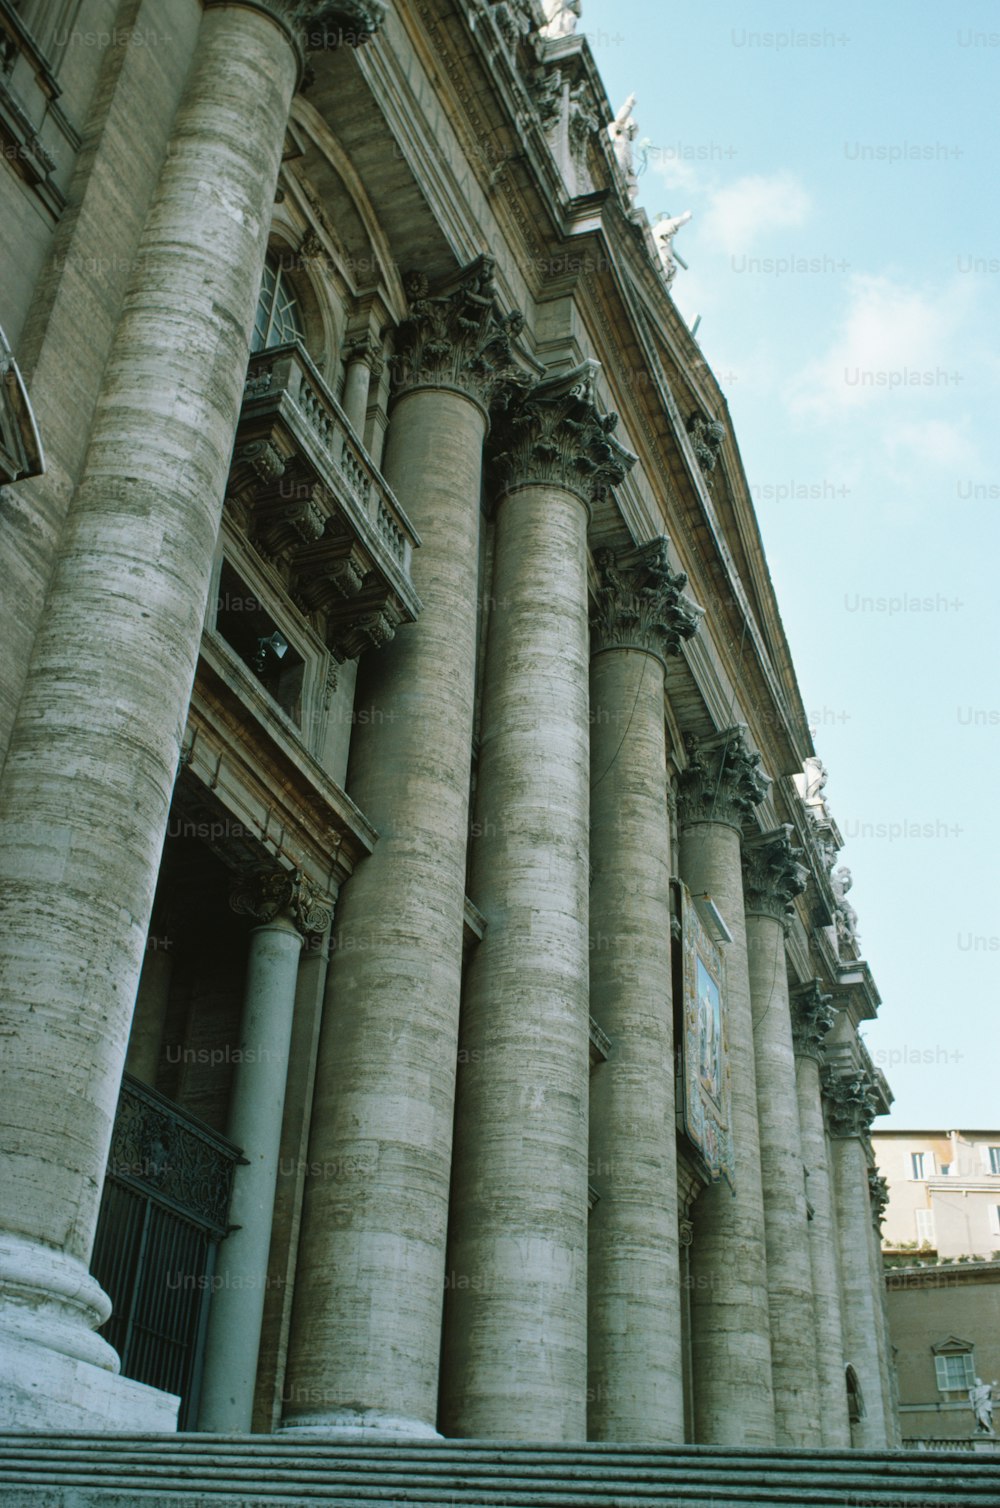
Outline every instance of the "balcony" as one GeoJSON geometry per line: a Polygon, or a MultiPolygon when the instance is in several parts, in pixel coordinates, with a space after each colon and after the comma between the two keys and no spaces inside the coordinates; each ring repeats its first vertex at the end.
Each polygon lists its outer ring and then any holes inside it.
{"type": "Polygon", "coordinates": [[[410,576],[413,550],[419,546],[419,537],[322,378],[300,345],[296,343],[265,350],[251,357],[227,492],[227,512],[234,523],[277,571],[296,606],[313,621],[335,658],[343,662],[390,641],[399,625],[416,620],[421,605],[410,576]]]}

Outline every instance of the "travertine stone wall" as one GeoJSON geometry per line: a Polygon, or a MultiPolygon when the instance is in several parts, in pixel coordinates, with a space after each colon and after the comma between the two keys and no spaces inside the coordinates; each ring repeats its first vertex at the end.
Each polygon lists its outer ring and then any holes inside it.
{"type": "Polygon", "coordinates": [[[724,1182],[705,1189],[693,1207],[692,1284],[692,1339],[696,1440],[733,1445],[773,1445],[775,1434],[766,1256],[754,1044],[738,822],[763,798],[765,787],[745,749],[740,731],[734,729],[700,743],[681,783],[681,876],[694,894],[710,893],[733,937],[724,947],[726,1024],[732,1077],[732,1123],[735,1154],[735,1192],[724,1182]]]}
{"type": "MultiPolygon", "coordinates": [[[[57,1259],[66,1274],[50,1290],[64,1294],[75,1270],[81,1293],[88,1292],[87,1267],[185,715],[189,701],[285,126],[299,60],[280,29],[256,9],[226,6],[205,12],[193,68],[137,256],[137,266],[107,364],[86,463],[65,532],[0,788],[0,980],[18,1027],[6,1040],[0,1094],[5,1110],[1,1153],[7,1226],[57,1259]]],[[[57,1330],[65,1353],[101,1315],[98,1301],[78,1307],[52,1297],[59,1316],[44,1332],[50,1348],[57,1330]]],[[[111,1366],[83,1339],[85,1356],[111,1366]]]]}
{"type": "Polygon", "coordinates": [[[386,475],[423,539],[412,569],[423,610],[418,622],[362,668],[356,697],[372,714],[354,733],[348,789],[380,833],[374,852],[344,888],[334,938],[315,1098],[302,1238],[285,1398],[285,1426],[315,1429],[377,1428],[432,1434],[435,1430],[461,978],[476,647],[482,450],[490,392],[510,356],[503,317],[497,309],[480,333],[494,342],[489,370],[476,375],[478,344],[468,338],[469,300],[493,298],[490,266],[480,262],[440,293],[411,289],[412,318],[401,334],[401,389],[389,427],[386,475]],[[430,356],[423,348],[432,327],[445,333],[430,356]]]}

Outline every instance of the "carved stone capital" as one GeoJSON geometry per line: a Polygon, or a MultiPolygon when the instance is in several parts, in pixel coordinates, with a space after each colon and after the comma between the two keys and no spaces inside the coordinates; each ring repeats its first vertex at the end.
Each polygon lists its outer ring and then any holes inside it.
{"type": "Polygon", "coordinates": [[[703,475],[708,483],[717,464],[725,434],[725,428],[720,422],[706,417],[700,413],[696,412],[689,416],[686,427],[692,443],[698,463],[703,475]]]}
{"type": "Polygon", "coordinates": [[[877,1168],[871,1168],[869,1172],[868,1183],[873,1227],[877,1235],[881,1235],[881,1228],[885,1218],[885,1212],[889,1202],[889,1187],[886,1179],[878,1173],[877,1168]]]}
{"type": "Polygon", "coordinates": [[[571,372],[550,377],[517,394],[507,406],[490,451],[495,471],[507,491],[520,486],[557,486],[573,492],[589,506],[622,481],[637,459],[612,435],[618,418],[616,413],[600,414],[595,402],[595,379],[600,364],[589,360],[571,372]]]}
{"type": "Polygon", "coordinates": [[[824,993],[818,978],[793,987],[790,992],[791,1013],[794,1047],[798,1055],[812,1058],[818,1062],[822,1062],[825,1039],[836,1022],[836,1012],[832,1005],[833,995],[824,993]]]}
{"type": "Polygon", "coordinates": [[[331,897],[322,895],[300,871],[291,871],[275,866],[262,864],[240,876],[234,884],[230,896],[230,907],[237,914],[250,916],[263,925],[283,916],[305,937],[322,934],[332,921],[334,902],[331,897]]]}
{"type": "Polygon", "coordinates": [[[864,1069],[852,1070],[846,1073],[830,1069],[823,1076],[823,1090],[828,1112],[828,1124],[831,1136],[838,1138],[867,1138],[878,1107],[876,1085],[870,1074],[864,1069]]]}
{"type": "MultiPolygon", "coordinates": [[[[245,3],[269,16],[285,31],[300,60],[300,75],[304,72],[306,53],[332,50],[342,47],[357,47],[366,44],[383,24],[386,9],[385,0],[244,0],[245,3]]],[[[206,7],[229,3],[229,0],[206,0],[206,7]]]]}
{"type": "Polygon", "coordinates": [[[381,374],[384,364],[384,353],[381,343],[370,334],[355,340],[348,345],[344,353],[345,363],[363,362],[369,369],[372,375],[376,377],[381,374]]]}
{"type": "Polygon", "coordinates": [[[743,821],[765,797],[770,781],[760,768],[760,755],[748,750],[745,739],[746,727],[738,725],[710,737],[689,741],[689,764],[680,777],[679,798],[682,824],[704,821],[727,824],[741,830],[743,821]]]}
{"type": "Polygon", "coordinates": [[[655,655],[665,664],[667,655],[679,655],[682,641],[691,638],[698,629],[699,611],[682,594],[687,582],[686,575],[670,570],[667,557],[668,541],[662,536],[637,549],[617,554],[609,548],[602,548],[594,554],[599,576],[596,607],[592,616],[593,652],[627,648],[643,650],[655,655]]]}
{"type": "Polygon", "coordinates": [[[488,410],[492,402],[512,386],[527,381],[513,359],[511,343],[522,331],[525,317],[518,311],[503,315],[498,302],[493,279],[495,264],[491,257],[482,256],[433,293],[422,274],[410,273],[405,280],[410,312],[397,332],[397,349],[392,361],[396,394],[427,387],[445,387],[461,391],[488,410]]]}
{"type": "Polygon", "coordinates": [[[744,841],[742,853],[745,911],[750,914],[764,914],[783,922],[792,915],[794,898],[805,889],[807,871],[800,862],[802,851],[791,845],[791,825],[786,824],[769,832],[757,835],[744,841]]]}

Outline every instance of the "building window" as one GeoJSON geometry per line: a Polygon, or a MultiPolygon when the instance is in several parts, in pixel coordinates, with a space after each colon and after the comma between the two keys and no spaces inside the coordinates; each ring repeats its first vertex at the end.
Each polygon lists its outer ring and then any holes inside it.
{"type": "Polygon", "coordinates": [[[933,1172],[933,1155],[923,1152],[911,1153],[911,1166],[912,1172],[911,1176],[915,1179],[925,1179],[933,1172]]]}
{"type": "Polygon", "coordinates": [[[1000,1235],[1000,1205],[995,1204],[990,1206],[990,1212],[991,1230],[993,1234],[1000,1235]]]}
{"type": "Polygon", "coordinates": [[[988,1150],[989,1170],[992,1175],[1000,1175],[1000,1146],[990,1146],[988,1150]]]}
{"type": "Polygon", "coordinates": [[[932,1210],[927,1209],[915,1211],[917,1240],[921,1245],[925,1244],[934,1245],[935,1241],[934,1214],[932,1210]]]}
{"type": "Polygon", "coordinates": [[[298,301],[277,258],[268,255],[260,292],[251,343],[251,352],[255,353],[265,349],[303,339],[304,332],[298,301]]]}
{"type": "Polygon", "coordinates": [[[975,1382],[975,1372],[973,1352],[969,1351],[964,1353],[939,1355],[935,1356],[936,1377],[938,1390],[946,1392],[968,1390],[975,1382]]]}

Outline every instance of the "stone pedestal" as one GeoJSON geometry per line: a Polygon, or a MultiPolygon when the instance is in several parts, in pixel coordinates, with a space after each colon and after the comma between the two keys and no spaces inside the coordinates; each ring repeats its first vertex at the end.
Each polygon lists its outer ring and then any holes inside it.
{"type": "MultiPolygon", "coordinates": [[[[111,1372],[114,1353],[89,1333],[104,1315],[87,1270],[184,721],[193,679],[290,102],[302,64],[302,40],[267,7],[243,4],[210,7],[202,19],[195,59],[146,224],[104,378],[82,477],[70,510],[0,788],[0,991],[16,1029],[1,1039],[0,1096],[5,1111],[0,1166],[4,1227],[36,1252],[23,1268],[0,1261],[0,1333],[35,1337],[41,1370],[89,1359],[111,1372]]],[[[81,1427],[90,1407],[85,1397],[59,1415],[62,1428],[81,1427]]],[[[5,1408],[9,1423],[36,1424],[13,1403],[5,1408]]],[[[321,6],[288,11],[305,28],[321,6]]],[[[67,1372],[67,1386],[51,1392],[68,1400],[80,1391],[67,1372]]],[[[125,1404],[116,1426],[133,1423],[125,1404]]]]}
{"type": "Polygon", "coordinates": [[[744,841],[743,853],[748,963],[754,1028],[755,1065],[765,1226],[776,1442],[779,1446],[811,1447],[820,1440],[817,1352],[804,1165],[801,1153],[796,1076],[785,952],[785,920],[804,885],[804,874],[790,845],[790,828],[781,828],[744,841]]]}
{"type": "Polygon", "coordinates": [[[498,447],[506,478],[497,516],[491,617],[485,675],[472,898],[486,918],[486,932],[470,963],[463,1008],[442,1385],[442,1429],[460,1436],[582,1441],[586,1434],[587,1350],[587,1106],[589,1059],[588,918],[589,784],[587,546],[588,503],[595,487],[619,481],[629,460],[594,409],[592,366],[540,384],[531,395],[512,405],[498,447]]]}
{"type": "Polygon", "coordinates": [[[767,786],[758,769],[759,757],[748,755],[741,728],[734,728],[697,743],[680,784],[681,876],[695,895],[709,893],[733,936],[725,948],[725,1023],[732,1076],[732,1124],[735,1155],[735,1192],[722,1182],[704,1190],[693,1207],[692,1282],[691,1309],[696,1441],[724,1445],[773,1445],[775,1428],[771,1370],[770,1331],[754,1044],[741,867],[741,824],[763,797],[767,786]]]}
{"type": "Polygon", "coordinates": [[[232,909],[261,919],[250,935],[238,1058],[232,1084],[227,1135],[243,1152],[247,1162],[236,1169],[229,1217],[236,1228],[221,1247],[218,1274],[220,1281],[211,1302],[201,1389],[198,1429],[208,1432],[248,1432],[251,1425],[268,1266],[299,958],[304,933],[321,934],[329,923],[331,912],[283,871],[267,870],[237,885],[231,898],[232,909]]]}
{"type": "Polygon", "coordinates": [[[865,1142],[875,1110],[872,1085],[863,1071],[827,1074],[824,1083],[829,1109],[829,1123],[832,1139],[835,1206],[839,1244],[845,1362],[854,1367],[861,1389],[865,1414],[853,1427],[853,1443],[861,1449],[878,1450],[888,1445],[883,1391],[884,1381],[878,1338],[880,1300],[871,1263],[872,1222],[868,1183],[868,1162],[865,1142]]]}
{"type": "Polygon", "coordinates": [[[480,501],[486,406],[510,368],[510,322],[494,305],[490,264],[483,258],[437,294],[411,287],[411,320],[402,328],[397,363],[400,389],[390,427],[385,473],[423,538],[412,569],[423,606],[421,617],[360,673],[357,696],[370,715],[354,732],[348,791],[379,832],[376,849],[346,885],[339,906],[316,1085],[295,1305],[285,1391],[285,1427],[326,1431],[373,1430],[435,1434],[461,979],[477,621],[480,501]]]}
{"type": "Polygon", "coordinates": [[[668,815],[663,683],[666,656],[695,630],[695,619],[679,594],[684,579],[672,576],[666,563],[665,539],[615,560],[610,551],[598,552],[599,590],[592,624],[594,657],[591,669],[591,1013],[612,1041],[609,1056],[592,1073],[590,1099],[590,1184],[599,1196],[589,1221],[588,1304],[588,1440],[684,1442],[684,1397],[681,1335],[682,1303],[678,1241],[670,912],[670,825],[668,815]]]}
{"type": "Polygon", "coordinates": [[[816,1363],[822,1443],[825,1448],[848,1448],[851,1444],[845,1372],[839,1257],[827,1141],[823,1117],[820,1072],[824,1039],[833,1026],[835,1014],[816,981],[791,991],[792,1026],[796,1057],[796,1079],[802,1158],[808,1173],[807,1197],[812,1210],[809,1233],[816,1342],[816,1363]]]}

